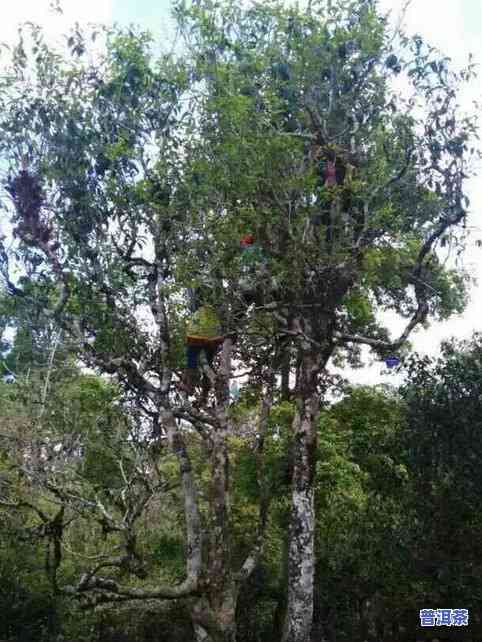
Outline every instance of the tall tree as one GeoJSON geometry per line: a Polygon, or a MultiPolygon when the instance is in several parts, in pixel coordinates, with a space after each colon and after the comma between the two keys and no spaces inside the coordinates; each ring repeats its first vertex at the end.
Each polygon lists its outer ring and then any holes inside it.
{"type": "MultiPolygon", "coordinates": [[[[74,420],[72,430],[60,435],[51,414],[38,441],[41,445],[35,465],[29,464],[25,472],[36,487],[41,486],[61,512],[43,514],[48,525],[56,521],[56,551],[75,514],[88,515],[124,551],[121,556],[97,554],[96,561],[74,584],[64,585],[57,578],[63,559],[57,555],[50,574],[55,590],[80,598],[91,595],[90,605],[115,601],[190,598],[194,628],[199,639],[234,640],[237,593],[256,565],[266,520],[267,494],[260,500],[259,523],[254,529],[244,560],[233,560],[230,518],[228,436],[234,432],[235,419],[229,411],[230,354],[233,340],[225,339],[219,371],[204,366],[214,385],[208,399],[188,396],[182,380],[182,346],[186,314],[185,289],[193,279],[187,269],[192,248],[203,250],[191,221],[197,202],[189,203],[190,184],[183,152],[197,135],[188,67],[166,54],[156,64],[150,59],[148,37],[129,32],[103,31],[104,51],[95,61],[89,60],[85,36],[76,30],[70,35],[66,60],[48,48],[39,29],[26,30],[11,59],[12,69],[2,88],[5,139],[2,154],[11,167],[4,187],[14,205],[12,242],[2,238],[2,275],[6,293],[32,312],[38,311],[45,328],[49,323],[62,330],[82,363],[119,380],[128,423],[115,424],[127,443],[138,447],[114,453],[110,421],[95,428],[102,443],[93,457],[88,456],[90,439],[74,420]],[[145,586],[121,583],[126,573],[136,583],[145,577],[136,541],[140,515],[146,514],[152,497],[164,498],[170,485],[152,459],[151,444],[160,459],[166,457],[166,440],[178,463],[183,496],[186,540],[185,574],[176,582],[163,584],[153,568],[145,586]],[[192,429],[198,432],[211,470],[206,513],[202,509],[187,439],[192,429]],[[16,280],[12,273],[24,267],[26,277],[16,280]],[[79,456],[85,465],[79,478],[79,456]]],[[[263,433],[271,401],[269,390],[259,415],[263,433]]],[[[262,439],[254,445],[258,457],[262,451],[262,439]]]]}
{"type": "MultiPolygon", "coordinates": [[[[283,641],[300,642],[308,639],[313,609],[314,527],[314,459],[317,420],[330,359],[346,356],[356,360],[360,344],[371,346],[383,357],[402,348],[415,327],[433,317],[445,317],[462,308],[465,296],[464,274],[444,269],[436,249],[450,238],[460,239],[468,202],[462,186],[470,166],[475,121],[460,114],[456,97],[461,84],[471,79],[472,67],[457,74],[449,69],[447,60],[420,39],[393,32],[374,2],[319,2],[311,2],[305,13],[273,3],[242,10],[234,3],[196,2],[182,22],[204,91],[198,103],[204,126],[199,144],[204,156],[203,179],[212,177],[205,222],[217,211],[216,228],[228,220],[230,230],[249,229],[259,241],[266,256],[262,308],[272,310],[271,335],[264,338],[264,357],[283,352],[294,370],[293,475],[289,557],[288,601],[283,641]],[[378,320],[377,311],[392,309],[408,320],[405,329],[397,339],[378,320]],[[400,93],[394,88],[403,77],[407,89],[400,93]]],[[[190,155],[198,164],[199,152],[190,155]]],[[[257,348],[248,343],[249,355],[257,348]]]]}
{"type": "MultiPolygon", "coordinates": [[[[367,344],[383,356],[402,347],[413,329],[431,316],[445,317],[464,306],[464,275],[445,269],[435,250],[450,237],[459,242],[468,204],[463,187],[473,153],[474,120],[459,113],[456,98],[461,84],[472,79],[472,67],[455,74],[441,55],[417,38],[393,32],[370,0],[312,1],[305,13],[274,1],[242,9],[235,1],[174,4],[184,46],[181,59],[166,54],[154,65],[146,36],[108,31],[106,51],[93,63],[87,59],[85,37],[75,30],[68,42],[70,52],[64,59],[46,47],[37,28],[31,30],[31,49],[22,41],[13,52],[11,73],[1,80],[0,150],[12,173],[6,186],[15,206],[14,226],[19,261],[37,266],[29,277],[44,287],[43,306],[74,341],[85,362],[117,378],[151,424],[154,438],[166,437],[178,461],[184,496],[186,532],[186,578],[180,585],[134,588],[102,576],[94,569],[69,591],[108,600],[192,598],[192,614],[198,640],[235,640],[237,595],[259,559],[269,497],[260,479],[259,522],[250,553],[238,567],[234,564],[230,531],[229,435],[234,431],[229,392],[233,356],[248,378],[246,389],[255,390],[260,406],[255,455],[260,458],[272,403],[279,393],[294,401],[292,500],[284,642],[307,642],[312,624],[314,563],[314,474],[318,413],[329,383],[328,368],[331,358],[357,360],[359,345],[367,344]],[[182,378],[180,358],[187,287],[215,310],[225,336],[217,367],[200,360],[210,387],[191,395],[182,378]],[[186,423],[199,433],[211,470],[207,516],[202,514],[186,438],[186,423]],[[382,309],[396,310],[408,322],[401,336],[393,339],[376,317],[382,309]],[[247,269],[239,239],[248,236],[257,248],[247,269]],[[408,89],[402,94],[393,87],[402,77],[408,89]]],[[[6,273],[6,284],[13,296],[25,295],[6,273]]],[[[112,528],[122,527],[109,512],[112,528]]],[[[95,499],[100,516],[106,508],[95,499]]],[[[67,503],[69,495],[55,487],[67,503]]]]}

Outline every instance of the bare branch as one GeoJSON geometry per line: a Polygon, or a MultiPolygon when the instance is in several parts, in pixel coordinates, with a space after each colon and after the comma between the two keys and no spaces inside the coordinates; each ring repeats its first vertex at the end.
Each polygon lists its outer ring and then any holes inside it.
{"type": "Polygon", "coordinates": [[[108,601],[121,601],[116,598],[122,598],[126,601],[131,600],[164,599],[177,599],[192,596],[196,594],[198,590],[197,583],[188,578],[186,581],[176,586],[160,586],[150,589],[134,588],[121,585],[111,579],[99,577],[93,577],[83,576],[77,586],[67,586],[63,587],[62,592],[68,595],[75,596],[81,593],[99,589],[107,592],[114,597],[108,601]]]}

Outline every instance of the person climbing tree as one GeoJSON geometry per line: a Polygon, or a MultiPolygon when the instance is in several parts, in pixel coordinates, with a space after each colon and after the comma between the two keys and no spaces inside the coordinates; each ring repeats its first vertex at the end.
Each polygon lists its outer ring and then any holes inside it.
{"type": "Polygon", "coordinates": [[[239,283],[243,297],[243,301],[246,306],[256,303],[258,305],[262,305],[262,287],[261,278],[263,274],[266,258],[261,247],[256,243],[255,238],[251,233],[241,237],[240,244],[242,250],[240,259],[241,263],[241,277],[239,283]]]}
{"type": "Polygon", "coordinates": [[[338,184],[337,177],[337,172],[336,159],[333,153],[327,161],[324,170],[324,187],[333,187],[338,184]]]}
{"type": "MultiPolygon", "coordinates": [[[[192,315],[188,323],[186,330],[186,351],[187,367],[185,371],[184,382],[185,389],[189,394],[193,394],[195,386],[199,378],[199,361],[201,353],[204,352],[208,366],[212,367],[215,355],[220,345],[225,339],[221,332],[221,324],[215,309],[209,305],[201,305],[192,315]]],[[[202,381],[203,389],[203,397],[207,396],[209,389],[209,380],[204,376],[202,381]]]]}
{"type": "Polygon", "coordinates": [[[325,228],[325,241],[328,247],[332,249],[333,242],[341,237],[350,220],[353,208],[352,187],[353,178],[355,167],[355,161],[347,150],[337,147],[331,146],[327,148],[318,148],[318,152],[315,157],[319,163],[317,171],[322,189],[322,193],[318,198],[321,208],[321,212],[311,217],[311,223],[315,239],[319,239],[319,228],[322,224],[325,228]]]}

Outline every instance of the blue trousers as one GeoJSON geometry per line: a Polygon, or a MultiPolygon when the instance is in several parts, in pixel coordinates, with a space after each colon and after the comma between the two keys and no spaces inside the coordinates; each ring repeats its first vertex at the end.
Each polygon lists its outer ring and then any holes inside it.
{"type": "Polygon", "coordinates": [[[217,348],[215,348],[199,345],[188,345],[186,350],[187,362],[187,367],[194,370],[198,368],[199,362],[199,357],[201,352],[204,351],[205,352],[207,361],[209,366],[212,367],[217,348]]]}

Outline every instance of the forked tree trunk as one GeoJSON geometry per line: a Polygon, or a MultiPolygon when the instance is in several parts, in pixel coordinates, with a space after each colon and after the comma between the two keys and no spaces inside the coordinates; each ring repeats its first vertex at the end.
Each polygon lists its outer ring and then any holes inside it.
{"type": "MultiPolygon", "coordinates": [[[[236,610],[239,592],[257,565],[261,554],[269,506],[269,498],[262,482],[258,479],[260,490],[259,520],[256,536],[248,555],[239,569],[233,569],[230,529],[230,464],[228,442],[229,435],[233,433],[229,415],[229,382],[231,371],[231,360],[232,340],[228,338],[224,342],[220,360],[220,365],[216,374],[208,372],[216,394],[216,419],[206,443],[211,474],[209,494],[209,521],[208,534],[204,541],[205,546],[203,558],[204,562],[199,596],[191,601],[191,616],[195,633],[195,642],[236,642],[236,610]]],[[[273,401],[274,374],[273,375],[261,403],[256,454],[258,469],[262,470],[263,464],[262,451],[269,424],[268,420],[273,401]]]]}
{"type": "Polygon", "coordinates": [[[210,464],[211,476],[209,496],[209,534],[206,540],[207,549],[205,558],[204,579],[205,591],[202,596],[194,602],[191,613],[196,636],[196,642],[236,642],[236,620],[237,586],[232,569],[230,531],[230,499],[228,438],[230,431],[228,415],[229,401],[229,381],[231,369],[231,359],[232,341],[228,338],[223,345],[217,376],[211,381],[215,388],[216,400],[216,416],[217,422],[210,437],[210,464]]]}
{"type": "Polygon", "coordinates": [[[213,605],[210,604],[208,598],[201,598],[194,603],[192,610],[192,618],[194,629],[196,642],[236,642],[236,622],[235,618],[236,604],[236,593],[233,587],[233,592],[228,591],[220,603],[213,605]]]}
{"type": "Polygon", "coordinates": [[[196,642],[236,642],[236,619],[237,589],[231,568],[231,557],[229,532],[228,463],[227,447],[225,438],[215,435],[211,463],[212,473],[210,502],[211,506],[210,532],[207,543],[206,567],[204,573],[206,580],[205,585],[206,589],[202,597],[192,605],[192,619],[196,635],[196,642]]]}

